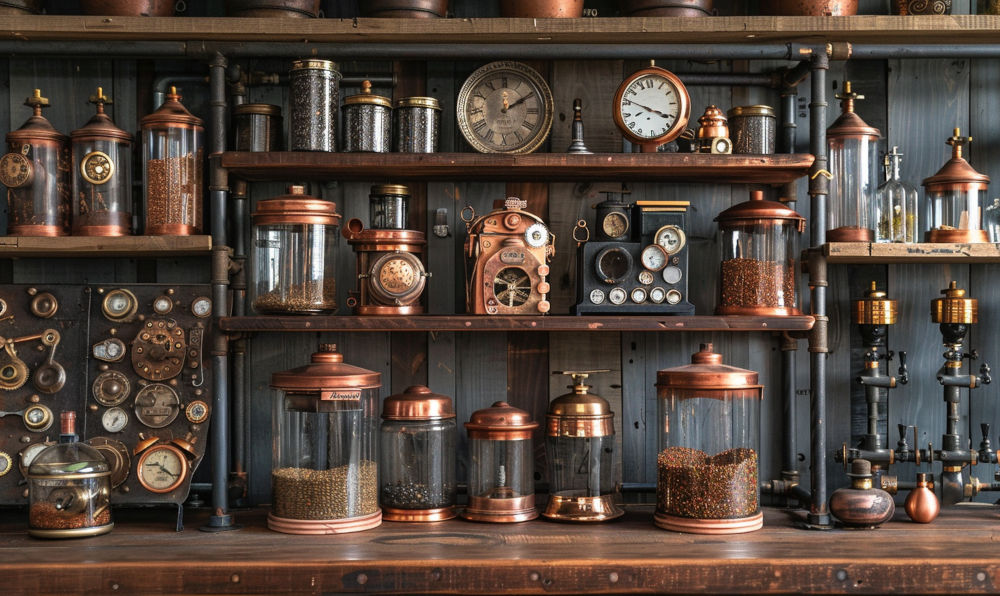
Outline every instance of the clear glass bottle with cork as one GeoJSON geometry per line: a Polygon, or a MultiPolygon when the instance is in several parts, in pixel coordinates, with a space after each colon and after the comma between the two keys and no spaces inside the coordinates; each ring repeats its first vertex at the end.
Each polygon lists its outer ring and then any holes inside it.
{"type": "Polygon", "coordinates": [[[918,243],[918,192],[915,186],[901,179],[900,170],[902,154],[898,152],[898,147],[893,146],[891,152],[885,155],[884,161],[886,181],[878,187],[875,218],[877,225],[875,232],[875,241],[882,243],[896,242],[907,243],[918,243]]]}

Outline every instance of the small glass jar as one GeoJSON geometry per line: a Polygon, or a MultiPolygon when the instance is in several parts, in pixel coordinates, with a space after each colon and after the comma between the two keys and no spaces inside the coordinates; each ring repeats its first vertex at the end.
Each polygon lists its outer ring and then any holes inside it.
{"type": "Polygon", "coordinates": [[[290,74],[289,145],[290,151],[321,151],[332,152],[338,150],[336,141],[339,98],[339,82],[342,77],[338,71],[336,63],[328,60],[315,59],[294,60],[290,74]]]}
{"type": "Polygon", "coordinates": [[[0,158],[0,184],[7,187],[8,211],[8,236],[68,236],[70,229],[70,215],[71,185],[69,173],[71,166],[69,137],[57,131],[42,114],[42,109],[50,106],[48,99],[41,96],[41,90],[35,89],[33,95],[26,100],[24,105],[33,108],[33,115],[17,130],[9,132],[6,137],[7,153],[0,158]]]}
{"type": "Polygon", "coordinates": [[[407,228],[408,203],[410,198],[410,190],[406,186],[394,184],[387,185],[376,185],[371,187],[369,196],[370,218],[370,228],[375,229],[386,230],[391,229],[402,230],[407,228]]]}
{"type": "Polygon", "coordinates": [[[832,176],[827,203],[827,224],[826,241],[831,242],[874,242],[876,192],[878,184],[877,169],[878,141],[881,136],[880,132],[863,121],[854,111],[854,102],[864,98],[851,90],[851,81],[845,81],[844,92],[835,96],[841,100],[842,114],[827,131],[830,172],[832,176]]]}
{"type": "Polygon", "coordinates": [[[451,398],[433,393],[427,386],[411,386],[402,393],[387,397],[383,403],[380,443],[382,474],[380,497],[384,519],[388,521],[431,522],[454,518],[457,491],[455,477],[456,416],[451,398]]]}
{"type": "Polygon", "coordinates": [[[962,146],[972,141],[971,137],[962,137],[959,129],[955,127],[953,136],[945,142],[952,147],[952,157],[936,174],[923,181],[926,199],[926,219],[929,229],[924,237],[927,242],[960,243],[984,243],[990,241],[987,232],[982,229],[982,214],[981,207],[985,201],[990,178],[976,171],[962,156],[962,146]]]}
{"type": "Polygon", "coordinates": [[[600,396],[590,393],[585,381],[590,374],[609,371],[561,371],[573,378],[573,392],[556,398],[550,403],[546,419],[546,448],[550,489],[548,503],[542,515],[548,518],[562,521],[595,522],[613,519],[625,514],[620,505],[621,497],[614,477],[616,456],[613,414],[607,401],[600,396]]]}
{"type": "Polygon", "coordinates": [[[364,80],[360,94],[347,97],[344,103],[344,152],[389,152],[392,144],[392,104],[389,98],[372,94],[370,81],[364,80]]]}
{"type": "Polygon", "coordinates": [[[782,316],[799,314],[797,289],[798,239],[805,227],[805,218],[778,202],[764,200],[762,190],[751,191],[750,200],[723,211],[714,219],[719,223],[722,251],[720,301],[714,312],[718,315],[782,316]]]}
{"type": "Polygon", "coordinates": [[[475,411],[465,426],[468,431],[470,460],[468,486],[469,504],[461,513],[462,518],[474,521],[505,523],[527,521],[538,517],[534,492],[534,459],[532,433],[538,426],[527,412],[500,400],[488,408],[475,411]]]}
{"type": "Polygon", "coordinates": [[[336,257],[337,235],[340,218],[335,203],[305,195],[304,186],[291,186],[288,194],[259,202],[252,216],[254,227],[253,264],[252,305],[260,314],[331,313],[337,309],[336,274],[336,257]]]}
{"type": "Polygon", "coordinates": [[[272,374],[270,386],[277,391],[273,419],[272,511],[268,514],[268,527],[279,532],[298,534],[334,534],[367,530],[381,525],[382,515],[378,503],[378,467],[375,437],[381,378],[379,373],[347,364],[334,344],[321,344],[308,365],[272,374]]]}
{"type": "Polygon", "coordinates": [[[280,106],[268,104],[242,104],[234,107],[233,112],[235,123],[235,147],[237,151],[260,152],[281,151],[282,118],[280,106]]]}
{"type": "Polygon", "coordinates": [[[162,107],[141,119],[143,147],[143,168],[145,228],[145,235],[189,235],[201,233],[202,228],[203,206],[204,132],[202,120],[192,115],[180,102],[181,97],[172,86],[162,107]]]}
{"type": "Polygon", "coordinates": [[[438,100],[433,97],[406,97],[398,100],[395,105],[395,127],[396,133],[394,151],[399,152],[424,153],[433,153],[438,151],[440,130],[441,110],[438,100]]]}
{"type": "Polygon", "coordinates": [[[750,106],[736,106],[727,111],[727,115],[730,137],[732,141],[732,154],[773,154],[775,150],[776,126],[776,118],[774,109],[770,106],[764,105],[752,105],[750,106]]]}
{"type": "Polygon", "coordinates": [[[886,180],[878,189],[875,215],[877,224],[875,241],[882,243],[894,242],[913,243],[918,242],[918,190],[912,185],[900,178],[900,165],[902,154],[898,152],[898,148],[894,146],[891,152],[885,156],[886,180]]]}
{"type": "Polygon", "coordinates": [[[33,458],[28,469],[29,511],[29,534],[40,538],[70,538],[100,535],[111,531],[114,526],[110,504],[110,467],[102,454],[96,449],[79,441],[75,429],[75,412],[62,412],[60,442],[45,448],[33,458]]]}
{"type": "Polygon", "coordinates": [[[994,198],[992,202],[984,208],[983,217],[983,227],[989,237],[989,241],[995,243],[1000,243],[1000,198],[994,198]]]}
{"type": "Polygon", "coordinates": [[[658,416],[657,499],[655,522],[660,528],[691,533],[719,534],[748,532],[762,528],[763,516],[760,507],[758,471],[760,408],[763,386],[759,384],[756,372],[722,364],[722,355],[713,352],[713,344],[702,344],[699,352],[693,355],[691,364],[657,371],[658,416]]]}
{"type": "Polygon", "coordinates": [[[117,127],[104,110],[105,105],[111,103],[99,86],[96,94],[89,99],[96,105],[96,114],[82,127],[72,132],[73,193],[72,234],[82,236],[117,236],[130,235],[132,228],[132,135],[117,127]]]}

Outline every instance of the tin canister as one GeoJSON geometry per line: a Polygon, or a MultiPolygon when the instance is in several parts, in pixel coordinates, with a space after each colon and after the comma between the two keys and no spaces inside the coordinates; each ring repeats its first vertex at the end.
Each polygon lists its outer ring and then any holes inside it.
{"type": "Polygon", "coordinates": [[[344,115],[344,152],[389,152],[391,148],[392,130],[392,104],[389,98],[372,94],[370,81],[365,80],[362,85],[362,93],[345,98],[344,115]]]}
{"type": "Polygon", "coordinates": [[[276,151],[281,150],[281,135],[282,125],[281,108],[275,105],[265,104],[242,104],[234,107],[233,111],[236,131],[235,136],[235,146],[237,151],[261,152],[276,151]]]}
{"type": "Polygon", "coordinates": [[[306,59],[293,61],[290,77],[290,103],[289,148],[293,151],[336,151],[336,137],[339,100],[339,82],[342,77],[335,62],[319,59],[306,59]]]}
{"type": "Polygon", "coordinates": [[[754,105],[750,106],[737,106],[732,108],[727,112],[730,134],[733,144],[732,153],[737,154],[771,154],[775,153],[776,119],[775,112],[772,107],[764,105],[754,105]]]}
{"type": "Polygon", "coordinates": [[[432,97],[408,97],[397,100],[395,108],[396,133],[394,150],[398,152],[429,153],[437,152],[438,148],[441,110],[438,100],[432,97]]]}
{"type": "Polygon", "coordinates": [[[370,227],[374,229],[389,229],[404,230],[407,226],[407,216],[410,193],[408,187],[396,184],[372,185],[370,192],[370,227]]]}

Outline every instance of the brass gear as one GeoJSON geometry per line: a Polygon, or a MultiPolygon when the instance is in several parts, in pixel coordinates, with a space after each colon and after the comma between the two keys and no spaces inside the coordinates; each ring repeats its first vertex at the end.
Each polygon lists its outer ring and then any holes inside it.
{"type": "Polygon", "coordinates": [[[17,356],[12,344],[8,342],[3,338],[0,339],[4,344],[4,349],[0,354],[3,358],[0,361],[0,389],[7,391],[12,391],[18,389],[24,385],[28,379],[29,375],[29,371],[27,365],[21,360],[17,356]]]}

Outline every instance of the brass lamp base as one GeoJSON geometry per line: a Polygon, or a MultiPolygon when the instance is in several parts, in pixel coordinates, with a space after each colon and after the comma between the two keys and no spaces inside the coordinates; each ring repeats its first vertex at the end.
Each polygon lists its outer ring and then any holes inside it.
{"type": "Polygon", "coordinates": [[[364,516],[340,519],[326,520],[305,520],[277,517],[272,512],[268,514],[267,523],[269,529],[288,534],[315,535],[336,534],[356,532],[372,529],[382,524],[382,512],[379,508],[375,513],[364,516]]]}
{"type": "Polygon", "coordinates": [[[454,507],[448,507],[428,509],[403,509],[383,507],[383,521],[406,522],[435,522],[455,518],[457,514],[454,507]]]}
{"type": "Polygon", "coordinates": [[[498,523],[510,523],[526,521],[536,519],[539,515],[535,503],[534,494],[528,496],[507,498],[469,497],[469,506],[459,513],[465,520],[498,523]]]}
{"type": "Polygon", "coordinates": [[[729,519],[696,519],[673,516],[658,512],[654,515],[654,521],[657,526],[664,529],[681,532],[701,534],[729,534],[750,532],[762,528],[763,522],[763,513],[759,511],[756,515],[743,518],[729,519]]]}
{"type": "Polygon", "coordinates": [[[545,511],[541,514],[547,518],[560,521],[583,522],[599,522],[614,519],[623,515],[624,511],[618,504],[614,495],[602,495],[594,497],[574,497],[554,494],[550,496],[545,511]]]}

